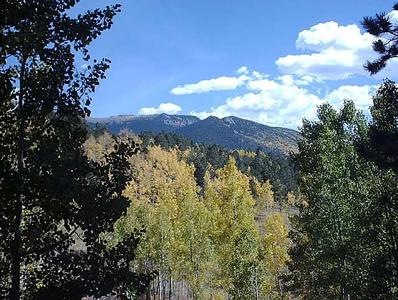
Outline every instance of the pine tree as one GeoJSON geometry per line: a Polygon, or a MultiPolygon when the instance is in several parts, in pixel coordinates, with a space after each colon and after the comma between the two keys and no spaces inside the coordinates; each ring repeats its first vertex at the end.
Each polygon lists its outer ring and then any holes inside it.
{"type": "MultiPolygon", "coordinates": [[[[364,17],[362,23],[363,26],[369,34],[373,35],[376,39],[373,43],[373,50],[380,56],[376,60],[367,62],[364,67],[369,73],[373,75],[379,72],[386,67],[388,61],[394,58],[398,57],[398,28],[392,19],[385,13],[380,13],[372,17],[364,17]]],[[[394,12],[398,10],[398,2],[393,7],[394,12]]]]}

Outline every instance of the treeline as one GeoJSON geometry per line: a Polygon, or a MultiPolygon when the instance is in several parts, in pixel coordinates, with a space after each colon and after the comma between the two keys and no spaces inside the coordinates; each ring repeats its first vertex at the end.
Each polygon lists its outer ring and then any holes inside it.
{"type": "MultiPolygon", "coordinates": [[[[203,177],[203,186],[198,185],[194,165],[190,162],[196,150],[189,147],[164,149],[158,146],[147,145],[140,154],[134,156],[129,160],[132,178],[124,193],[131,201],[127,214],[116,223],[113,243],[117,244],[138,229],[144,229],[133,265],[136,271],[144,273],[157,273],[147,292],[147,299],[224,299],[228,296],[239,299],[258,299],[282,297],[285,293],[280,278],[288,259],[287,251],[289,247],[286,211],[279,206],[276,208],[270,180],[262,181],[251,175],[246,175],[239,170],[233,157],[226,158],[226,162],[220,169],[208,164],[203,177]]],[[[89,139],[86,143],[86,150],[89,157],[101,161],[117,141],[132,139],[137,143],[142,143],[139,138],[127,132],[115,138],[107,133],[89,139]]],[[[289,201],[294,202],[293,193],[289,193],[289,201]]]]}
{"type": "MultiPolygon", "coordinates": [[[[135,140],[140,144],[143,151],[151,146],[159,146],[165,149],[172,149],[176,148],[187,153],[185,158],[187,162],[195,167],[194,175],[197,183],[200,187],[204,186],[206,170],[210,164],[214,169],[219,169],[225,166],[231,156],[233,157],[239,170],[244,173],[253,177],[262,182],[270,180],[276,202],[281,203],[286,199],[289,191],[297,191],[297,172],[291,157],[283,154],[267,153],[260,150],[255,151],[243,150],[236,150],[232,151],[218,145],[193,142],[193,141],[180,135],[172,133],[162,133],[156,134],[149,132],[145,132],[136,136],[135,140]]],[[[111,139],[111,134],[103,127],[98,127],[92,128],[88,127],[91,134],[88,143],[96,137],[98,143],[110,144],[111,139]]],[[[120,135],[128,135],[128,130],[120,135]]]]}

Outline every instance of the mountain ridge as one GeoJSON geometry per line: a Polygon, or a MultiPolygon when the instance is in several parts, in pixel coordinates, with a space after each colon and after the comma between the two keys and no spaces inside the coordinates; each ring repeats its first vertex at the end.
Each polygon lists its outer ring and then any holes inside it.
{"type": "Polygon", "coordinates": [[[267,152],[277,152],[285,154],[297,151],[297,141],[299,137],[299,133],[295,130],[281,127],[273,127],[233,116],[221,118],[211,116],[202,120],[195,116],[187,115],[170,115],[163,113],[162,114],[144,115],[122,115],[100,118],[87,118],[86,120],[90,127],[94,127],[98,124],[106,128],[112,133],[117,134],[124,130],[129,130],[137,134],[148,131],[155,133],[167,132],[179,134],[189,138],[196,142],[217,144],[225,147],[229,149],[240,149],[255,150],[260,149],[267,152]]]}

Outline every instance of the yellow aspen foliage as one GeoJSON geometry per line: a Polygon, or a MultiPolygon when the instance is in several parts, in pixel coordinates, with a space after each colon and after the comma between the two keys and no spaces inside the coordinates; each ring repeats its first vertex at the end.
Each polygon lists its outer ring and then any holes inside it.
{"type": "MultiPolygon", "coordinates": [[[[158,275],[151,285],[151,290],[160,297],[168,289],[172,289],[173,282],[189,290],[190,296],[180,296],[196,299],[226,299],[231,296],[237,299],[257,299],[262,295],[271,295],[275,290],[275,279],[284,266],[286,259],[283,255],[287,253],[287,229],[282,218],[277,214],[269,216],[264,223],[265,236],[261,237],[255,221],[255,202],[250,187],[250,178],[237,169],[235,160],[231,157],[224,167],[215,171],[208,167],[204,177],[204,188],[201,192],[197,185],[194,177],[195,168],[185,162],[187,154],[176,149],[164,150],[159,147],[151,147],[146,152],[133,156],[130,161],[133,180],[128,185],[123,193],[132,201],[126,216],[119,220],[115,227],[116,235],[121,235],[143,227],[145,230],[140,242],[134,266],[137,270],[149,271],[158,270],[158,275]]],[[[262,183],[256,182],[256,196],[266,205],[272,206],[273,196],[270,181],[262,183]]]]}
{"type": "Polygon", "coordinates": [[[290,206],[294,206],[296,203],[296,198],[293,192],[289,191],[287,195],[287,204],[290,206]]]}
{"type": "MultiPolygon", "coordinates": [[[[249,269],[254,250],[258,241],[258,232],[255,225],[254,214],[254,200],[250,191],[249,182],[249,177],[245,175],[238,170],[234,159],[231,157],[225,167],[216,171],[216,178],[210,181],[209,174],[206,175],[206,187],[204,201],[210,212],[214,213],[213,220],[213,225],[216,232],[212,236],[214,245],[218,254],[219,266],[218,282],[224,289],[228,290],[237,295],[246,289],[246,285],[241,287],[236,284],[241,281],[240,276],[249,269]]],[[[245,283],[249,284],[249,280],[245,283]]]]}
{"type": "Polygon", "coordinates": [[[105,155],[108,154],[114,150],[115,141],[112,136],[112,135],[107,132],[104,132],[103,134],[97,137],[97,138],[91,135],[86,141],[84,145],[85,153],[86,154],[88,158],[92,159],[98,162],[104,162],[105,158],[105,155]]]}
{"type": "Polygon", "coordinates": [[[274,201],[274,197],[272,189],[272,186],[269,180],[267,180],[263,183],[259,182],[256,178],[253,178],[256,196],[256,206],[257,212],[259,212],[265,209],[267,211],[272,208],[273,208],[275,203],[274,201]]]}
{"type": "Polygon", "coordinates": [[[264,269],[266,270],[266,275],[262,285],[262,292],[265,294],[269,294],[276,288],[277,278],[286,266],[287,261],[289,260],[288,251],[289,246],[288,229],[285,220],[284,214],[280,213],[275,213],[268,216],[265,221],[263,226],[264,226],[265,235],[263,236],[261,241],[262,245],[262,251],[261,255],[263,258],[264,269]]]}
{"type": "MultiPolygon", "coordinates": [[[[158,147],[152,147],[144,154],[139,155],[131,159],[133,179],[125,190],[125,195],[131,199],[132,203],[126,217],[120,223],[124,226],[131,226],[130,231],[139,226],[145,226],[145,233],[140,244],[137,258],[137,262],[141,267],[150,266],[155,270],[159,270],[162,276],[188,282],[192,293],[199,299],[203,293],[205,278],[211,252],[209,233],[210,227],[208,212],[206,207],[199,197],[199,192],[194,175],[194,168],[180,159],[183,155],[176,149],[166,151],[158,147]]],[[[160,282],[165,279],[159,278],[160,282]]]]}

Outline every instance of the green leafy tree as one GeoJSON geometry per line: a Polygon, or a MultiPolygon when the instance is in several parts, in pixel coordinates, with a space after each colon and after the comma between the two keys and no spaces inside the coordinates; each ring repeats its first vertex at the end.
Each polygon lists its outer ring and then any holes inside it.
{"type": "Polygon", "coordinates": [[[397,297],[398,251],[397,237],[398,227],[398,189],[396,168],[395,135],[397,131],[397,86],[392,82],[387,80],[378,90],[373,98],[374,104],[371,108],[372,120],[368,126],[362,115],[355,111],[352,102],[346,102],[338,113],[328,105],[321,106],[318,112],[319,121],[313,122],[304,121],[299,149],[296,159],[300,173],[300,189],[306,201],[301,205],[299,215],[293,218],[293,246],[290,251],[292,260],[289,264],[290,273],[288,277],[291,290],[298,291],[306,299],[328,298],[333,299],[393,299],[397,297]]]}
{"type": "MultiPolygon", "coordinates": [[[[369,286],[368,290],[369,294],[378,295],[384,295],[384,297],[397,297],[398,267],[398,220],[397,216],[398,208],[397,188],[398,184],[398,92],[396,84],[387,79],[381,86],[373,98],[373,105],[371,109],[372,120],[370,124],[368,135],[358,145],[359,153],[366,159],[373,162],[383,171],[379,173],[379,183],[372,202],[371,219],[372,228],[369,233],[369,241],[373,244],[374,254],[370,264],[369,286]]],[[[373,42],[373,49],[379,55],[378,59],[366,63],[365,68],[372,74],[376,74],[384,68],[391,59],[398,57],[398,26],[386,13],[380,13],[373,17],[364,17],[362,24],[367,31],[377,39],[373,42]]],[[[393,7],[394,12],[398,10],[398,2],[393,7]]]]}
{"type": "Polygon", "coordinates": [[[256,290],[254,285],[256,274],[256,269],[258,262],[257,258],[259,243],[258,233],[256,229],[248,227],[250,228],[243,228],[236,233],[234,237],[234,253],[228,266],[231,278],[231,283],[230,294],[235,299],[255,299],[256,295],[256,290]]]}
{"type": "Polygon", "coordinates": [[[293,246],[290,252],[291,260],[289,267],[293,285],[290,289],[297,290],[306,299],[348,299],[358,294],[356,289],[360,289],[361,274],[366,265],[361,259],[365,257],[363,250],[359,247],[361,234],[361,218],[366,215],[371,187],[369,176],[373,169],[370,165],[361,160],[355,149],[355,141],[366,134],[367,128],[366,121],[362,114],[356,111],[352,102],[345,102],[343,108],[338,112],[327,104],[321,106],[318,110],[318,121],[311,122],[304,120],[301,132],[302,137],[299,143],[299,152],[295,158],[299,171],[300,189],[307,201],[307,205],[300,208],[300,214],[292,218],[294,230],[292,234],[293,246]]]}
{"type": "Polygon", "coordinates": [[[88,133],[81,120],[88,115],[91,96],[109,65],[109,60],[91,61],[87,47],[105,30],[111,27],[113,17],[121,10],[119,5],[86,12],[74,18],[67,12],[79,1],[73,0],[39,0],[19,1],[3,0],[0,7],[0,236],[0,297],[14,299],[80,299],[86,295],[101,296],[112,292],[121,296],[125,295],[127,286],[140,289],[144,286],[145,280],[133,272],[127,263],[133,255],[137,242],[134,235],[126,236],[123,242],[111,248],[107,247],[106,234],[112,231],[114,222],[126,211],[128,203],[122,193],[129,176],[126,158],[135,153],[135,144],[121,143],[104,159],[106,163],[100,164],[85,157],[83,146],[88,133]],[[75,67],[80,59],[91,66],[85,71],[75,67]]]}

